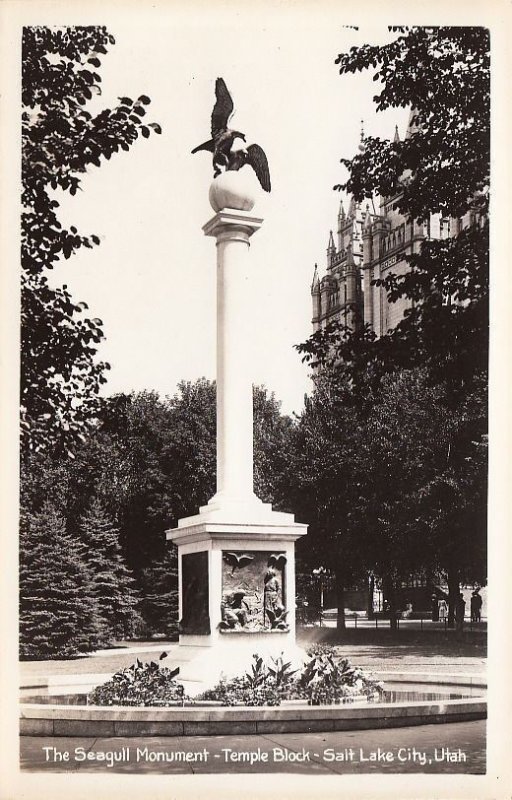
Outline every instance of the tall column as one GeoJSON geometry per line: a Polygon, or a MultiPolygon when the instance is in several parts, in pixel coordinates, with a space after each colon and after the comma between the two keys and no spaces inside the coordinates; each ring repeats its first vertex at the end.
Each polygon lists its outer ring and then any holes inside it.
{"type": "Polygon", "coordinates": [[[249,238],[262,225],[262,220],[251,216],[244,212],[229,209],[220,211],[203,228],[205,235],[215,237],[217,248],[217,493],[209,502],[218,506],[234,503],[257,501],[253,489],[253,410],[252,379],[249,354],[253,333],[252,306],[249,294],[249,238]]]}
{"type": "Polygon", "coordinates": [[[261,227],[262,219],[251,216],[254,201],[250,193],[250,170],[225,171],[214,180],[210,189],[210,201],[215,215],[203,228],[204,234],[215,238],[217,253],[217,492],[199,513],[179,520],[177,528],[167,531],[167,538],[177,543],[180,578],[180,647],[174,659],[180,666],[182,680],[211,685],[222,673],[229,676],[245,671],[253,653],[276,657],[283,651],[300,662],[302,655],[295,645],[295,569],[294,542],[307,531],[307,526],[296,522],[292,514],[273,511],[271,505],[258,499],[253,490],[253,406],[250,350],[254,335],[250,289],[250,237],[261,227]],[[246,616],[235,621],[229,610],[240,591],[246,598],[246,616]],[[272,580],[277,601],[273,620],[265,604],[266,579],[272,580]]]}

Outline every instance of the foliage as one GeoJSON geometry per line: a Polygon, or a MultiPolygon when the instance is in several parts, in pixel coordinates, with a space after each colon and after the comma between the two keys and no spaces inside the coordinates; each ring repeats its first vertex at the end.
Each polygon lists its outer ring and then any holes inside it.
{"type": "Polygon", "coordinates": [[[113,524],[98,499],[93,499],[89,508],[81,518],[79,533],[85,548],[85,557],[91,575],[90,594],[97,602],[99,615],[103,623],[103,645],[109,644],[113,639],[129,638],[133,634],[138,618],[135,608],[138,600],[133,578],[126,566],[119,543],[119,531],[113,524]]]}
{"type": "Polygon", "coordinates": [[[383,287],[391,304],[404,299],[408,307],[400,324],[379,339],[367,326],[352,330],[341,324],[331,324],[298,347],[305,361],[318,368],[314,392],[297,427],[292,489],[321,551],[345,554],[335,567],[342,586],[354,579],[360,569],[377,570],[393,584],[400,576],[415,571],[442,568],[457,581],[462,575],[480,580],[485,571],[486,452],[486,395],[488,340],[488,226],[486,218],[489,189],[489,38],[485,28],[396,28],[397,37],[385,46],[363,45],[337,57],[342,76],[371,68],[382,87],[375,99],[377,110],[409,106],[413,109],[407,138],[391,142],[369,137],[355,158],[341,160],[350,173],[345,183],[334,188],[347,190],[357,202],[378,195],[394,205],[423,239],[418,251],[405,257],[411,267],[400,276],[389,272],[374,283],[383,287]],[[451,219],[450,236],[439,240],[429,238],[429,224],[434,214],[451,219]]]}
{"type": "Polygon", "coordinates": [[[83,547],[77,538],[67,534],[64,518],[48,501],[37,514],[22,509],[20,524],[20,652],[22,657],[34,659],[71,657],[94,649],[100,641],[102,625],[97,603],[91,591],[91,576],[86,563],[83,547]]]}
{"type": "Polygon", "coordinates": [[[228,680],[223,676],[217,685],[199,695],[198,700],[215,700],[226,706],[240,705],[251,706],[260,706],[264,705],[275,706],[279,705],[281,701],[281,696],[275,672],[272,675],[260,655],[254,654],[250,671],[241,677],[235,677],[228,680]]]}
{"type": "Polygon", "coordinates": [[[230,680],[223,679],[212,689],[208,690],[196,699],[217,700],[223,705],[269,706],[280,705],[283,699],[304,699],[311,705],[329,704],[347,701],[365,695],[369,700],[379,695],[382,690],[381,684],[366,675],[359,669],[351,666],[348,659],[337,659],[334,648],[327,646],[318,646],[309,652],[310,658],[300,670],[291,670],[291,662],[285,662],[282,656],[272,660],[267,665],[258,654],[253,655],[251,670],[241,677],[236,677],[230,680]]]}
{"type": "Polygon", "coordinates": [[[310,705],[319,705],[343,702],[365,695],[369,700],[379,696],[382,691],[382,685],[367,675],[359,668],[352,666],[347,658],[339,659],[336,655],[335,650],[328,646],[321,646],[309,651],[310,659],[304,667],[297,681],[295,692],[297,697],[306,699],[310,705]]]}
{"type": "Polygon", "coordinates": [[[387,198],[399,192],[396,202],[400,211],[417,220],[425,220],[432,213],[461,218],[475,203],[482,212],[487,208],[489,181],[490,64],[489,33],[485,28],[459,27],[413,27],[403,29],[393,41],[386,45],[353,47],[350,52],[339,55],[336,62],[342,75],[374,69],[374,80],[382,82],[382,91],[374,97],[377,110],[409,106],[414,112],[411,136],[399,142],[369,138],[365,140],[365,148],[354,159],[341,161],[350,169],[350,179],[342,186],[358,200],[377,194],[387,198]],[[399,181],[406,173],[407,181],[399,181]]]}
{"type": "Polygon", "coordinates": [[[448,402],[445,384],[431,386],[426,371],[418,368],[390,374],[382,379],[380,388],[366,408],[352,409],[344,403],[346,388],[332,381],[309,400],[298,426],[301,444],[293,463],[297,507],[311,523],[310,536],[318,540],[314,546],[317,557],[329,560],[347,587],[369,570],[396,583],[401,576],[417,572],[447,570],[456,562],[467,580],[483,580],[485,567],[486,449],[486,414],[485,387],[481,387],[462,405],[454,410],[448,402]]]}
{"type": "Polygon", "coordinates": [[[167,639],[176,639],[178,635],[178,569],[177,548],[169,542],[161,558],[155,560],[141,572],[138,583],[141,598],[139,606],[139,610],[143,621],[138,631],[138,637],[150,637],[156,634],[164,634],[167,639]]]}
{"type": "MultiPolygon", "coordinates": [[[[76,535],[94,502],[107,510],[111,526],[118,530],[119,553],[115,558],[117,565],[124,563],[133,576],[140,599],[138,608],[143,620],[133,619],[132,635],[145,636],[161,633],[173,637],[177,631],[177,562],[175,546],[165,540],[165,530],[176,525],[178,518],[197,512],[199,506],[205,504],[215,491],[216,451],[215,383],[202,379],[195,382],[182,382],[174,396],[163,400],[154,392],[120,394],[100,401],[97,421],[74,451],[74,458],[46,451],[27,453],[22,465],[22,494],[27,508],[38,513],[50,493],[66,521],[68,530],[76,535]]],[[[292,422],[280,415],[278,403],[259,386],[255,391],[255,458],[266,499],[282,495],[282,475],[285,468],[287,435],[292,422]]],[[[90,560],[111,583],[112,596],[122,597],[126,573],[104,572],[106,558],[101,544],[99,536],[87,535],[90,560]],[[119,593],[114,587],[119,583],[119,593]]]]}
{"type": "Polygon", "coordinates": [[[284,477],[285,477],[290,454],[290,449],[293,426],[291,418],[281,413],[280,408],[280,403],[275,397],[274,393],[269,393],[264,386],[254,386],[253,393],[254,439],[254,490],[257,496],[264,502],[270,502],[279,510],[290,510],[284,477]]]}
{"type": "Polygon", "coordinates": [[[36,450],[57,447],[64,451],[73,446],[97,410],[97,396],[109,365],[96,360],[97,348],[103,337],[102,320],[86,317],[87,305],[73,300],[66,286],[53,287],[48,275],[57,261],[68,258],[82,247],[92,248],[101,242],[97,234],[81,235],[73,225],[66,231],[57,217],[59,191],[74,195],[81,187],[81,177],[91,165],[100,166],[102,156],[107,160],[121,150],[128,150],[140,135],[147,138],[151,129],[162,132],[157,124],[143,122],[149,98],[144,95],[135,100],[123,96],[113,108],[106,108],[95,116],[84,108],[93,96],[101,93],[101,78],[97,70],[108,47],[114,44],[114,37],[101,26],[62,28],[36,27],[23,28],[22,57],[22,274],[21,363],[22,442],[26,448],[36,450]]]}
{"type": "Polygon", "coordinates": [[[265,663],[261,656],[254,654],[251,668],[242,676],[229,679],[222,677],[217,685],[194,698],[186,697],[183,686],[175,681],[179,668],[172,670],[165,668],[154,662],[144,663],[137,659],[136,663],[119,671],[106,683],[95,688],[88,696],[88,704],[101,705],[162,706],[214,700],[224,706],[279,706],[283,699],[291,698],[304,699],[312,705],[335,703],[365,696],[372,700],[382,692],[382,685],[358,669],[351,666],[348,660],[337,658],[334,648],[327,646],[317,646],[308,652],[310,658],[300,671],[291,669],[291,662],[285,662],[282,656],[265,663]]]}
{"type": "Polygon", "coordinates": [[[179,672],[179,668],[171,669],[161,666],[155,662],[144,663],[137,659],[135,664],[119,671],[110,680],[94,689],[88,696],[88,705],[151,706],[164,706],[182,704],[188,699],[184,692],[183,686],[176,681],[175,677],[179,672]]]}
{"type": "Polygon", "coordinates": [[[269,674],[274,679],[277,689],[283,692],[290,685],[297,670],[291,668],[291,662],[285,662],[282,654],[276,658],[278,659],[271,658],[270,662],[267,666],[269,674]]]}

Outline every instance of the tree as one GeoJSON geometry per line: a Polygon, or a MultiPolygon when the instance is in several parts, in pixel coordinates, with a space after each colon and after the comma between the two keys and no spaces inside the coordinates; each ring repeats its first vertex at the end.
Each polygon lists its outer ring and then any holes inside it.
{"type": "MultiPolygon", "coordinates": [[[[400,276],[390,273],[377,283],[387,292],[389,303],[405,297],[410,306],[400,324],[378,339],[368,327],[353,331],[342,325],[331,325],[298,347],[305,360],[321,369],[321,383],[328,384],[348,408],[356,409],[385,436],[391,436],[389,410],[398,402],[408,402],[433,425],[432,411],[451,420],[437,461],[432,461],[432,473],[423,475],[407,445],[415,446],[406,426],[401,432],[402,417],[393,435],[404,462],[394,464],[397,476],[407,464],[415,478],[401,500],[393,501],[390,485],[378,500],[371,484],[366,489],[380,513],[374,527],[382,533],[376,541],[387,559],[395,552],[397,569],[402,563],[402,544],[423,529],[417,552],[429,559],[422,543],[436,544],[440,562],[447,571],[454,596],[462,574],[484,572],[485,500],[486,400],[488,335],[488,231],[487,216],[489,188],[489,35],[484,28],[413,28],[395,28],[396,38],[388,45],[355,47],[336,59],[342,75],[372,68],[383,87],[374,99],[378,110],[409,105],[413,110],[409,134],[402,142],[366,137],[362,150],[352,159],[341,159],[350,174],[345,183],[334,187],[351,193],[358,202],[378,194],[392,201],[409,221],[422,225],[425,236],[419,252],[406,258],[411,268],[400,276]],[[393,397],[394,388],[421,366],[423,399],[408,392],[403,398],[393,397]],[[428,224],[433,213],[451,219],[451,236],[442,240],[428,239],[428,224]],[[435,406],[428,408],[434,391],[435,406]],[[476,545],[466,546],[469,537],[476,545]]],[[[338,408],[332,425],[344,419],[338,408]]],[[[421,432],[421,423],[416,434],[430,436],[428,426],[421,432]]],[[[347,457],[361,458],[361,451],[347,457]]]]}
{"type": "Polygon", "coordinates": [[[24,509],[21,514],[20,537],[20,653],[25,658],[44,658],[69,657],[95,649],[100,640],[101,622],[98,616],[98,607],[91,593],[91,577],[85,561],[83,548],[78,540],[67,533],[64,518],[50,503],[46,503],[38,513],[31,513],[24,509]]]}
{"type": "Polygon", "coordinates": [[[419,253],[408,257],[411,269],[401,276],[391,273],[376,283],[385,286],[390,303],[405,297],[414,303],[401,322],[390,334],[373,343],[372,356],[386,359],[390,369],[422,363],[429,366],[434,381],[448,377],[452,402],[456,403],[487,368],[488,325],[488,228],[487,221],[490,175],[490,71],[489,32],[483,28],[456,27],[395,29],[401,34],[386,46],[363,45],[337,57],[341,75],[371,68],[375,69],[374,79],[382,81],[383,89],[374,99],[378,110],[409,105],[413,109],[410,135],[400,142],[367,137],[363,148],[352,160],[341,159],[350,172],[347,182],[334,188],[348,190],[358,201],[377,195],[393,199],[400,212],[413,221],[427,223],[433,213],[452,220],[451,236],[441,241],[425,239],[419,253]],[[470,227],[461,226],[462,217],[469,217],[470,227]]]}
{"type": "Polygon", "coordinates": [[[336,60],[341,76],[373,68],[374,80],[382,82],[382,91],[374,97],[377,111],[408,106],[413,110],[412,135],[399,143],[370,137],[364,140],[364,148],[352,159],[341,160],[351,173],[344,187],[359,200],[377,193],[384,197],[394,196],[399,185],[399,196],[396,201],[400,211],[416,220],[427,220],[432,213],[459,218],[476,205],[482,212],[487,210],[489,182],[490,66],[489,33],[485,28],[459,27],[417,27],[392,29],[399,34],[395,40],[384,46],[363,45],[338,56],[336,60]]]}
{"type": "Polygon", "coordinates": [[[445,385],[431,386],[426,369],[402,370],[383,377],[379,389],[364,406],[347,404],[347,388],[330,380],[318,380],[315,393],[307,402],[297,428],[295,452],[290,464],[293,501],[298,513],[311,524],[308,540],[298,551],[309,556],[311,566],[327,563],[335,573],[338,605],[338,626],[343,627],[344,590],[374,573],[385,582],[387,599],[395,609],[400,604],[395,589],[411,575],[431,576],[457,568],[466,580],[482,580],[485,573],[485,489],[486,485],[485,442],[474,437],[481,420],[477,399],[456,414],[447,406],[445,385]]]}
{"type": "MultiPolygon", "coordinates": [[[[206,504],[215,491],[216,463],[216,434],[215,383],[203,379],[193,382],[181,382],[175,396],[163,400],[154,392],[123,394],[101,400],[97,420],[74,450],[74,459],[46,452],[30,452],[24,461],[22,486],[25,504],[32,511],[38,511],[50,491],[66,521],[68,530],[75,533],[84,526],[84,517],[91,532],[87,534],[89,559],[94,572],[103,575],[107,562],[103,540],[107,533],[96,517],[104,517],[104,512],[91,515],[91,502],[108,511],[108,530],[117,529],[120,552],[127,567],[133,574],[140,597],[139,610],[143,617],[146,632],[174,632],[177,612],[177,563],[174,545],[166,540],[165,531],[176,525],[179,518],[197,513],[200,506],[206,504]]],[[[255,490],[266,501],[276,500],[286,506],[285,487],[283,483],[291,420],[281,415],[278,401],[261,386],[254,391],[255,471],[255,490]]],[[[125,585],[112,567],[113,584],[106,594],[114,593],[114,584],[125,585]]]]}
{"type": "Polygon", "coordinates": [[[345,402],[346,394],[343,390],[343,381],[337,382],[318,378],[313,396],[306,399],[305,409],[293,431],[293,442],[288,462],[288,494],[297,517],[310,525],[308,536],[298,542],[297,553],[298,561],[309,571],[320,564],[328,565],[335,577],[338,611],[337,628],[345,627],[344,608],[344,591],[363,577],[370,556],[364,532],[353,526],[355,502],[362,490],[363,474],[358,452],[359,441],[358,434],[363,424],[363,411],[356,406],[345,402]]]}
{"type": "Polygon", "coordinates": [[[23,29],[22,58],[22,240],[21,407],[22,442],[26,448],[38,450],[49,447],[70,448],[96,413],[98,392],[105,379],[106,363],[97,361],[97,346],[104,337],[101,320],[86,317],[87,305],[73,300],[66,286],[53,288],[47,275],[59,259],[67,259],[81,247],[92,247],[101,243],[97,234],[81,235],[74,226],[64,229],[57,217],[59,190],[75,194],[81,187],[81,177],[90,165],[100,166],[102,155],[106,160],[121,150],[128,150],[140,135],[147,138],[151,129],[160,134],[161,128],[155,123],[144,124],[145,106],[151,101],[144,95],[135,100],[123,96],[118,104],[94,116],[84,108],[94,94],[101,94],[100,59],[115,41],[103,26],[65,28],[27,27],[23,29]]]}
{"type": "Polygon", "coordinates": [[[146,568],[142,571],[139,581],[141,597],[140,611],[145,623],[145,635],[162,634],[169,638],[175,637],[178,632],[178,569],[177,548],[169,541],[162,556],[155,560],[146,568]]]}
{"type": "Polygon", "coordinates": [[[254,490],[256,495],[265,502],[273,503],[279,510],[291,511],[285,483],[285,478],[289,461],[293,423],[291,418],[282,414],[280,409],[281,403],[276,398],[274,393],[268,393],[265,387],[255,386],[253,392],[254,436],[254,490]]]}
{"type": "Polygon", "coordinates": [[[135,609],[138,600],[134,580],[124,561],[119,542],[119,531],[113,524],[99,501],[95,497],[80,521],[80,538],[85,547],[85,558],[91,577],[89,592],[97,604],[98,614],[102,624],[102,645],[108,645],[114,639],[122,639],[133,635],[138,617],[135,609]]]}

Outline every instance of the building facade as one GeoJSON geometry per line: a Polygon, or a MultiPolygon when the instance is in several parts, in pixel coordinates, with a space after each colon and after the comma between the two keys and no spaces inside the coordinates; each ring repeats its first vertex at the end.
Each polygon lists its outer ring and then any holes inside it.
{"type": "MultiPolygon", "coordinates": [[[[378,198],[362,207],[351,198],[346,212],[342,201],[339,209],[336,241],[332,229],[329,235],[325,270],[322,277],[318,265],[315,266],[311,290],[313,313],[312,322],[314,333],[335,320],[353,330],[359,325],[366,324],[379,337],[392,330],[399,322],[412,302],[404,297],[390,304],[385,288],[373,285],[373,281],[384,278],[390,273],[400,276],[410,269],[405,257],[418,253],[424,240],[448,238],[474,222],[470,213],[460,221],[432,214],[426,222],[411,221],[398,212],[397,203],[400,196],[398,192],[394,197],[378,198]]],[[[411,136],[414,132],[412,112],[405,137],[411,136]]],[[[396,128],[395,141],[400,139],[396,128]]],[[[401,181],[407,181],[408,177],[404,175],[401,181]]]]}

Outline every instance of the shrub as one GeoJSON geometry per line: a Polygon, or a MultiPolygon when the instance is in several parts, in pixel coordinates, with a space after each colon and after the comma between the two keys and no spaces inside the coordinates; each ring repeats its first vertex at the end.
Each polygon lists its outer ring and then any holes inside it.
{"type": "Polygon", "coordinates": [[[382,693],[382,685],[357,667],[352,666],[347,658],[339,659],[336,655],[334,648],[327,646],[316,646],[309,650],[310,659],[303,668],[295,684],[294,691],[295,697],[307,700],[309,704],[316,705],[348,702],[364,694],[371,701],[382,693]]]}
{"type": "Polygon", "coordinates": [[[276,676],[271,674],[268,667],[260,656],[254,654],[250,672],[241,677],[236,677],[229,680],[223,677],[215,687],[202,693],[197,699],[219,701],[222,705],[229,706],[237,705],[256,706],[266,705],[275,706],[281,703],[281,694],[276,676]]]}
{"type": "Polygon", "coordinates": [[[267,676],[264,682],[257,685],[251,685],[250,681],[244,676],[234,678],[228,681],[223,677],[214,688],[199,695],[198,700],[212,700],[219,701],[221,705],[226,706],[242,705],[247,706],[278,706],[281,702],[281,696],[273,679],[267,676]]]}
{"type": "Polygon", "coordinates": [[[88,696],[88,703],[95,705],[163,706],[189,701],[184,692],[184,687],[173,679],[179,672],[179,668],[173,669],[162,667],[154,662],[144,663],[137,659],[136,663],[127,668],[118,671],[110,680],[94,689],[88,696]]]}
{"type": "Polygon", "coordinates": [[[224,706],[279,706],[283,700],[292,698],[304,700],[313,705],[347,702],[365,694],[370,701],[381,694],[382,686],[370,676],[365,674],[346,659],[339,659],[332,647],[318,646],[309,651],[310,659],[300,671],[291,669],[291,662],[285,662],[282,656],[267,663],[256,653],[249,671],[242,676],[229,679],[222,677],[217,685],[192,699],[185,695],[183,686],[174,680],[180,669],[164,669],[154,662],[143,663],[138,660],[135,664],[116,673],[111,680],[93,690],[88,697],[88,703],[99,705],[163,706],[196,701],[216,701],[224,706]]]}

